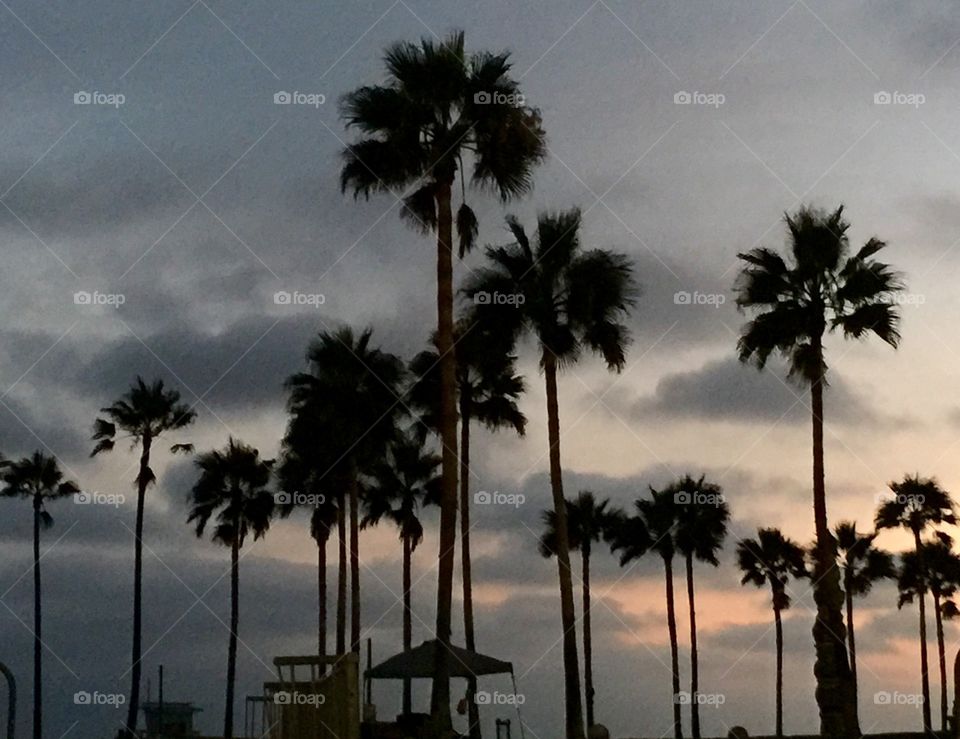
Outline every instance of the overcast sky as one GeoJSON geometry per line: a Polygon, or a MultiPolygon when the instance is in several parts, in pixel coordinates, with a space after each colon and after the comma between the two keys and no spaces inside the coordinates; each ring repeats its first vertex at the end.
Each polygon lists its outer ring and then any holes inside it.
{"type": "MultiPolygon", "coordinates": [[[[950,491],[960,486],[956,271],[960,264],[959,18],[951,2],[780,0],[757,2],[361,0],[336,2],[177,0],[154,3],[0,1],[0,231],[4,246],[0,372],[0,450],[10,457],[44,448],[85,488],[127,495],[119,508],[58,502],[43,541],[47,737],[110,736],[124,711],[73,705],[75,691],[128,692],[135,456],[125,448],[90,462],[89,430],[97,411],[122,393],[136,374],[162,377],[198,409],[198,421],[181,436],[203,449],[222,445],[231,433],[275,456],[284,424],[282,379],[299,368],[310,336],[334,325],[373,326],[375,341],[407,358],[422,348],[434,324],[434,244],[401,223],[393,196],[354,202],[338,191],[338,155],[348,138],[335,108],[340,94],[382,79],[384,46],[464,28],[470,49],[508,49],[528,103],[541,109],[550,149],[530,196],[507,207],[476,194],[481,243],[505,242],[505,211],[530,224],[541,209],[583,208],[585,243],[627,252],[644,293],[630,321],[634,337],[624,373],[612,377],[590,356],[565,374],[560,389],[566,490],[591,489],[627,506],[641,492],[684,472],[704,473],[724,487],[735,517],[721,568],[698,569],[702,691],[725,694],[725,705],[702,712],[706,735],[741,723],[754,734],[773,730],[774,636],[767,592],[742,589],[731,556],[736,539],[772,524],[803,543],[812,537],[808,400],[775,363],[764,374],[737,364],[734,341],[743,319],[731,305],[738,250],[783,244],[782,214],[802,204],[846,206],[855,244],[877,235],[891,243],[885,255],[907,278],[902,348],[831,341],[828,346],[827,467],[830,517],[857,519],[867,529],[884,484],[909,472],[937,476],[950,491]],[[275,304],[278,290],[324,296],[320,307],[275,304]],[[274,104],[281,91],[324,97],[317,106],[274,104]],[[91,306],[74,301],[77,292],[95,294],[91,306]]],[[[544,389],[531,346],[520,347],[530,425],[526,439],[476,433],[474,489],[523,493],[525,505],[474,507],[479,649],[515,663],[529,737],[558,737],[562,722],[560,629],[554,567],[535,552],[540,512],[548,503],[544,389]]],[[[146,514],[145,679],[167,666],[167,698],[197,702],[201,730],[214,734],[221,725],[229,592],[226,553],[185,526],[191,462],[160,454],[146,514]]],[[[596,562],[594,619],[598,717],[617,736],[659,736],[670,731],[670,689],[662,573],[653,558],[625,571],[602,552],[596,562]]],[[[277,523],[242,559],[239,695],[258,692],[276,656],[313,650],[315,554],[304,520],[277,523]]],[[[918,728],[915,708],[874,704],[876,691],[919,692],[916,615],[885,585],[858,606],[862,728],[918,728]]],[[[29,731],[32,599],[29,504],[6,500],[0,508],[0,659],[10,662],[21,684],[20,733],[29,731]]],[[[364,619],[378,659],[399,650],[400,635],[398,542],[386,528],[363,536],[364,619]]],[[[800,584],[786,624],[785,725],[789,732],[814,731],[812,597],[800,584]]],[[[430,637],[437,543],[432,524],[416,563],[415,641],[430,637]]],[[[376,686],[380,716],[397,711],[398,693],[376,686]]],[[[688,681],[685,610],[680,609],[682,681],[688,681]]],[[[476,253],[456,268],[459,280],[483,262],[476,253]]],[[[489,735],[502,711],[483,709],[489,735]]],[[[880,542],[896,551],[906,542],[886,533],[880,542]]],[[[492,679],[488,690],[511,691],[508,681],[492,679]]],[[[958,633],[947,625],[952,654],[958,633]]]]}

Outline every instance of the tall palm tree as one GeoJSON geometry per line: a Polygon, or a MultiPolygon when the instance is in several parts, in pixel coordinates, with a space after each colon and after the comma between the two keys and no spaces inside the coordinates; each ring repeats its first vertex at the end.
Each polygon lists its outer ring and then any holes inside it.
{"type": "MultiPolygon", "coordinates": [[[[522,437],[525,431],[526,418],[516,403],[524,389],[524,381],[515,371],[516,358],[499,334],[460,320],[455,327],[457,396],[460,421],[460,496],[459,500],[464,629],[466,649],[476,651],[473,611],[470,536],[470,468],[471,422],[476,421],[492,431],[511,427],[522,437]]],[[[440,356],[438,352],[427,350],[418,354],[410,363],[410,372],[416,379],[410,390],[410,404],[420,412],[416,428],[422,433],[428,429],[439,431],[440,401],[440,356]]],[[[479,711],[474,698],[477,690],[476,677],[468,679],[468,721],[471,739],[480,739],[479,711]]]]}
{"type": "Polygon", "coordinates": [[[263,536],[269,528],[274,508],[274,497],[266,488],[270,481],[273,461],[261,459],[258,450],[232,438],[223,450],[214,450],[200,455],[195,462],[201,473],[191,492],[191,510],[187,522],[195,522],[196,536],[201,537],[210,519],[216,514],[216,525],[212,536],[213,540],[231,549],[231,608],[223,739],[233,739],[233,717],[239,613],[239,552],[251,531],[255,540],[263,536]]]}
{"type": "MultiPolygon", "coordinates": [[[[442,459],[437,455],[426,451],[421,440],[415,434],[397,439],[391,446],[387,460],[376,466],[372,472],[372,482],[367,486],[365,499],[365,513],[362,523],[363,527],[376,525],[385,517],[398,528],[403,550],[403,651],[412,649],[411,572],[412,554],[423,539],[423,527],[419,517],[420,509],[425,505],[438,502],[441,479],[436,473],[442,459]]],[[[412,713],[412,683],[408,677],[403,684],[403,715],[412,713]]]]}
{"type": "Polygon", "coordinates": [[[577,209],[555,214],[540,214],[534,245],[520,224],[513,216],[506,220],[516,242],[487,249],[488,265],[472,274],[463,291],[474,300],[474,314],[481,325],[496,327],[503,335],[517,338],[529,332],[537,339],[546,388],[550,479],[556,523],[565,682],[566,732],[568,739],[579,739],[583,734],[583,724],[568,535],[562,477],[557,379],[560,368],[575,363],[584,349],[600,354],[610,370],[621,371],[630,334],[623,322],[637,294],[630,261],[622,254],[600,249],[583,250],[580,239],[581,216],[577,209]]]}
{"type": "Polygon", "coordinates": [[[319,458],[332,460],[329,467],[316,478],[318,482],[333,474],[346,489],[337,497],[343,501],[349,500],[350,552],[351,651],[359,653],[360,647],[359,516],[359,494],[360,476],[368,466],[381,457],[387,445],[396,433],[396,420],[403,409],[399,399],[405,368],[399,358],[371,345],[372,330],[368,328],[355,335],[351,328],[346,327],[333,331],[323,331],[311,344],[307,353],[309,371],[298,373],[288,379],[290,419],[285,444],[305,457],[314,454],[319,458]]]}
{"type": "Polygon", "coordinates": [[[856,523],[844,521],[838,524],[835,529],[835,534],[839,551],[841,573],[846,606],[848,648],[855,696],[858,696],[858,677],[856,659],[856,647],[853,605],[855,597],[867,595],[872,588],[873,583],[881,579],[895,577],[896,572],[892,555],[874,545],[877,533],[862,534],[857,531],[856,523]]]}
{"type": "MultiPolygon", "coordinates": [[[[384,84],[360,87],[343,97],[341,108],[347,127],[357,130],[361,136],[345,150],[340,186],[357,196],[406,189],[402,214],[424,232],[437,232],[437,346],[441,360],[441,422],[444,492],[441,508],[436,634],[442,645],[450,644],[457,498],[456,385],[453,328],[453,229],[456,222],[461,256],[472,247],[478,232],[477,218],[466,202],[467,156],[471,185],[494,187],[504,202],[527,193],[532,186],[532,169],[545,157],[545,138],[538,111],[524,105],[518,83],[510,75],[511,64],[508,53],[466,52],[462,31],[439,43],[425,38],[419,44],[399,43],[390,47],[384,57],[388,77],[384,84]],[[457,174],[460,178],[461,202],[454,220],[452,201],[457,174]]],[[[439,730],[450,728],[448,650],[439,649],[431,699],[431,712],[439,730]]]]}
{"type": "Polygon", "coordinates": [[[781,612],[790,608],[791,599],[787,592],[787,585],[791,577],[797,579],[809,576],[805,564],[805,552],[799,544],[785,537],[779,530],[771,528],[760,528],[756,539],[745,539],[739,543],[737,549],[738,565],[743,574],[741,584],[753,583],[758,588],[767,585],[771,588],[776,634],[776,736],[783,736],[783,707],[782,702],[783,680],[783,638],[781,612]]]}
{"type": "Polygon", "coordinates": [[[677,518],[678,508],[675,504],[673,491],[668,488],[658,492],[651,486],[649,498],[638,498],[635,502],[636,515],[629,517],[621,517],[611,533],[611,550],[620,553],[620,565],[624,566],[630,562],[641,557],[651,549],[661,556],[664,565],[667,625],[670,642],[674,731],[675,739],[682,739],[682,727],[681,706],[679,701],[680,685],[678,646],[673,579],[673,561],[676,551],[677,518]]]}
{"type": "MultiPolygon", "coordinates": [[[[107,418],[97,418],[94,424],[93,440],[97,442],[90,457],[113,450],[118,431],[124,437],[129,438],[133,447],[140,446],[139,468],[135,483],[137,490],[137,508],[135,530],[135,549],[132,657],[130,698],[127,706],[126,739],[136,736],[139,705],[142,650],[142,542],[145,497],[148,487],[155,482],[155,476],[150,466],[153,445],[163,435],[169,432],[181,430],[193,422],[197,414],[189,405],[180,402],[180,392],[165,388],[163,381],[158,379],[148,385],[139,375],[128,391],[110,406],[100,409],[107,418]]],[[[171,453],[192,452],[192,445],[183,443],[170,446],[171,453]]]]}
{"type": "Polygon", "coordinates": [[[56,459],[37,450],[32,455],[13,462],[3,462],[0,472],[0,497],[22,498],[31,502],[33,509],[33,564],[34,586],[34,654],[33,739],[42,739],[42,691],[43,687],[42,664],[42,600],[40,558],[40,528],[49,529],[53,524],[53,519],[46,507],[49,502],[79,492],[77,485],[71,481],[65,481],[56,459]]]}
{"type": "MultiPolygon", "coordinates": [[[[597,500],[592,491],[579,491],[577,498],[567,501],[568,544],[572,550],[579,550],[582,564],[583,633],[584,677],[587,729],[595,724],[594,703],[595,694],[592,669],[592,647],[590,565],[593,544],[605,540],[610,541],[623,513],[611,507],[609,499],[597,500]]],[[[539,549],[542,556],[548,558],[556,555],[557,539],[557,524],[555,512],[549,509],[543,512],[544,532],[540,540],[539,549]]]]}
{"type": "Polygon", "coordinates": [[[726,537],[730,511],[719,485],[705,481],[705,475],[697,479],[687,475],[670,486],[678,510],[677,515],[676,545],[679,552],[684,557],[689,613],[691,649],[691,730],[694,739],[700,739],[699,703],[697,699],[699,684],[698,649],[695,602],[694,575],[694,559],[719,567],[717,555],[726,537]]]}
{"type": "Polygon", "coordinates": [[[842,593],[834,540],[830,533],[826,505],[823,436],[823,391],[827,383],[824,338],[840,328],[846,338],[863,338],[872,333],[895,348],[899,343],[898,314],[894,305],[895,293],[903,288],[900,279],[889,266],[872,258],[886,245],[874,237],[852,255],[842,205],[830,213],[805,207],[785,218],[789,233],[786,258],[765,246],[737,255],[745,263],[736,286],[738,307],[755,311],[753,319],[745,326],[738,345],[740,359],[764,367],[770,355],[777,351],[788,360],[790,377],[810,387],[813,446],[813,495],[816,538],[814,589],[817,612],[813,633],[816,649],[816,693],[823,735],[839,737],[860,737],[853,684],[846,651],[842,593]]]}
{"type": "Polygon", "coordinates": [[[923,704],[922,709],[924,732],[932,731],[929,684],[929,671],[926,638],[925,602],[927,575],[921,536],[925,530],[944,524],[956,524],[953,502],[948,492],[941,488],[935,479],[907,475],[902,481],[890,483],[889,487],[892,493],[878,508],[875,519],[875,528],[879,530],[901,528],[912,534],[919,587],[917,598],[919,604],[921,673],[923,704]]]}

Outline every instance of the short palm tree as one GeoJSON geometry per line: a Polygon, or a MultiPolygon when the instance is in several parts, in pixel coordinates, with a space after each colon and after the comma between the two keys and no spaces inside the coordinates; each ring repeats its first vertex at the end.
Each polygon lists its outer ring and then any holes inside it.
{"type": "Polygon", "coordinates": [[[839,551],[841,574],[846,605],[847,629],[847,641],[855,695],[858,695],[858,678],[856,658],[856,646],[853,605],[855,597],[868,595],[874,582],[882,579],[895,577],[895,568],[893,558],[891,554],[874,546],[877,533],[861,534],[857,530],[855,522],[840,522],[835,529],[835,534],[839,551]]]}
{"type": "Polygon", "coordinates": [[[0,471],[0,497],[22,498],[31,502],[33,509],[33,565],[34,587],[34,623],[33,627],[34,645],[33,655],[34,659],[33,734],[34,739],[42,739],[42,692],[43,686],[42,663],[42,601],[40,555],[40,529],[49,529],[53,524],[53,519],[45,507],[49,502],[79,492],[77,485],[71,481],[65,481],[56,459],[36,450],[32,455],[13,462],[4,462],[0,471]]]}
{"type": "Polygon", "coordinates": [[[912,533],[916,558],[917,576],[920,588],[916,596],[919,604],[921,673],[923,704],[922,708],[924,732],[932,731],[929,684],[929,671],[926,638],[925,599],[927,574],[923,554],[922,533],[927,530],[943,524],[956,524],[953,502],[949,494],[932,478],[922,478],[915,476],[905,476],[902,481],[890,483],[891,495],[879,506],[875,519],[876,530],[900,528],[912,533]]]}
{"type": "Polygon", "coordinates": [[[814,590],[817,612],[813,635],[816,646],[817,697],[822,734],[837,737],[860,737],[852,677],[847,657],[843,616],[843,602],[835,545],[828,523],[825,488],[823,436],[823,395],[827,380],[824,341],[826,335],[840,328],[846,338],[864,338],[872,333],[895,348],[899,343],[898,318],[894,300],[902,282],[889,266],[873,258],[886,244],[875,237],[851,255],[848,227],[841,206],[829,213],[805,207],[785,218],[789,233],[787,258],[764,246],[738,255],[744,263],[736,288],[738,307],[754,311],[754,318],[745,326],[738,345],[740,359],[763,367],[775,351],[787,358],[790,377],[810,387],[813,435],[813,496],[816,538],[814,590]]]}
{"type": "Polygon", "coordinates": [[[329,467],[317,476],[317,482],[336,480],[344,487],[337,499],[349,502],[350,534],[350,650],[360,652],[359,495],[360,477],[367,467],[382,457],[387,445],[396,433],[396,421],[403,408],[399,400],[405,369],[399,358],[371,345],[372,330],[368,328],[356,335],[349,326],[333,331],[323,331],[311,344],[307,353],[309,371],[298,373],[288,379],[290,419],[285,444],[302,457],[332,460],[329,467]]]}
{"type": "Polygon", "coordinates": [[[201,538],[210,519],[216,516],[213,540],[231,549],[231,608],[223,739],[233,739],[233,717],[239,613],[239,553],[248,535],[252,533],[255,540],[263,536],[269,527],[274,507],[274,497],[267,489],[271,476],[272,460],[262,460],[257,450],[231,437],[223,450],[214,450],[201,455],[195,460],[201,474],[190,495],[191,510],[187,523],[194,522],[197,536],[201,538]]]}
{"type": "MultiPolygon", "coordinates": [[[[580,491],[576,498],[567,502],[568,544],[572,550],[579,550],[582,563],[583,635],[584,676],[587,728],[595,724],[594,704],[595,690],[593,685],[590,565],[593,544],[605,540],[610,541],[623,513],[612,508],[609,499],[598,500],[591,491],[580,491]]],[[[550,558],[556,554],[557,540],[557,528],[555,511],[549,510],[543,512],[544,532],[540,540],[539,549],[542,556],[550,558]]]]}
{"type": "MultiPolygon", "coordinates": [[[[155,482],[155,476],[150,466],[154,443],[162,436],[170,432],[181,430],[192,423],[197,414],[189,405],[180,402],[180,392],[165,388],[163,381],[158,379],[148,385],[139,375],[129,390],[110,406],[100,409],[107,418],[97,418],[94,424],[93,440],[97,442],[90,457],[113,450],[118,433],[130,439],[132,447],[140,446],[140,460],[135,484],[137,489],[137,508],[135,530],[135,550],[132,663],[131,672],[131,688],[125,727],[126,739],[136,736],[139,705],[142,647],[142,542],[145,497],[148,487],[155,482]]],[[[171,453],[192,452],[192,445],[179,443],[170,447],[171,453]]]]}
{"type": "Polygon", "coordinates": [[[783,638],[781,613],[790,607],[791,599],[787,591],[787,584],[791,578],[797,579],[807,577],[804,549],[797,543],[783,536],[779,530],[771,528],[760,528],[756,539],[745,539],[739,543],[737,549],[738,565],[743,574],[741,584],[753,583],[758,588],[766,585],[771,588],[776,634],[776,736],[783,736],[783,707],[782,702],[783,680],[783,638]]]}
{"type": "Polygon", "coordinates": [[[622,517],[614,527],[610,538],[612,551],[619,552],[621,567],[643,556],[647,551],[652,550],[661,556],[664,565],[667,625],[670,643],[674,732],[676,739],[682,739],[682,727],[678,646],[673,580],[673,561],[676,551],[676,541],[678,508],[675,504],[673,491],[668,488],[658,491],[650,487],[650,498],[638,498],[635,502],[636,515],[629,517],[622,517]]]}
{"type": "Polygon", "coordinates": [[[697,478],[687,475],[670,486],[678,509],[677,518],[676,543],[678,552],[684,557],[689,611],[691,650],[691,730],[694,739],[700,739],[699,703],[697,699],[699,684],[698,649],[694,581],[694,561],[698,560],[719,567],[718,555],[726,537],[730,511],[719,485],[705,481],[705,476],[697,478]]]}
{"type": "MultiPolygon", "coordinates": [[[[538,111],[525,106],[517,83],[510,75],[511,64],[507,53],[466,52],[462,31],[439,43],[425,38],[420,44],[400,43],[390,46],[384,57],[388,77],[383,84],[361,87],[345,95],[340,108],[347,127],[360,133],[359,139],[345,150],[340,186],[357,196],[406,188],[402,213],[425,233],[437,232],[437,345],[441,361],[441,399],[440,432],[442,443],[444,494],[441,506],[436,634],[441,644],[450,644],[457,499],[456,389],[454,343],[453,229],[456,224],[461,255],[473,245],[479,228],[476,217],[466,202],[466,177],[473,185],[493,187],[504,202],[527,193],[532,185],[531,171],[545,157],[545,138],[538,111]],[[452,201],[457,175],[460,179],[461,202],[454,220],[452,201]]],[[[449,670],[445,649],[439,649],[431,699],[431,712],[439,729],[450,729],[449,670]]]]}
{"type": "MultiPolygon", "coordinates": [[[[470,536],[470,473],[471,423],[477,421],[491,431],[511,428],[523,437],[527,420],[516,403],[525,388],[523,380],[515,371],[516,358],[497,333],[483,330],[475,324],[468,325],[462,320],[456,325],[456,371],[458,406],[460,418],[460,500],[460,521],[464,632],[466,649],[476,651],[473,611],[470,536]]],[[[427,430],[439,431],[440,401],[440,356],[437,351],[426,350],[414,357],[410,364],[410,372],[416,378],[410,390],[410,404],[417,409],[419,417],[416,427],[422,434],[427,430]]],[[[476,678],[468,678],[468,721],[471,739],[480,739],[479,709],[473,699],[477,689],[476,678]]]]}
{"type": "MultiPolygon", "coordinates": [[[[372,469],[372,482],[366,487],[365,502],[365,513],[362,523],[363,527],[376,525],[383,519],[389,520],[397,527],[403,548],[402,573],[403,601],[403,651],[409,651],[412,647],[411,572],[412,554],[423,539],[424,529],[419,517],[422,506],[438,502],[441,479],[437,473],[441,460],[438,455],[427,452],[421,441],[415,434],[397,439],[391,444],[387,460],[372,469]]],[[[412,711],[412,682],[408,677],[403,684],[403,713],[408,716],[412,711]]]]}
{"type": "Polygon", "coordinates": [[[540,214],[534,244],[518,221],[511,217],[506,220],[516,242],[486,249],[488,265],[474,272],[463,290],[474,302],[474,316],[479,323],[515,340],[528,332],[537,339],[546,388],[550,478],[556,524],[565,682],[566,730],[568,739],[579,739],[583,731],[574,606],[561,460],[557,380],[559,369],[575,363],[585,349],[601,355],[609,369],[620,372],[625,364],[629,332],[624,322],[637,294],[631,262],[624,255],[601,249],[583,249],[580,239],[581,217],[578,209],[556,214],[540,214]]]}

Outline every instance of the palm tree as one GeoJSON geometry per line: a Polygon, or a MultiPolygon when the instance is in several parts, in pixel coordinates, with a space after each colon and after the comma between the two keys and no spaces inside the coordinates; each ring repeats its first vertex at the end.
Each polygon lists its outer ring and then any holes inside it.
{"type": "MultiPolygon", "coordinates": [[[[436,472],[442,461],[439,456],[425,451],[422,441],[413,434],[394,441],[389,450],[388,460],[376,466],[373,471],[371,484],[367,488],[365,498],[365,514],[362,523],[364,527],[377,525],[385,517],[398,528],[403,550],[403,651],[409,651],[412,647],[411,590],[411,562],[413,553],[423,538],[423,527],[418,515],[422,506],[438,502],[441,479],[436,472]]],[[[405,678],[403,688],[403,715],[412,713],[412,686],[410,678],[405,678]]]]}
{"type": "Polygon", "coordinates": [[[601,249],[582,250],[580,239],[581,216],[577,209],[561,213],[539,215],[535,247],[516,218],[510,217],[506,221],[516,240],[513,244],[486,249],[489,265],[473,273],[463,291],[474,300],[474,313],[480,323],[515,339],[528,332],[537,338],[546,387],[550,478],[556,523],[565,681],[566,732],[568,739],[579,739],[583,732],[573,593],[569,559],[569,545],[562,477],[557,380],[559,368],[573,364],[585,348],[601,355],[610,369],[619,372],[624,367],[629,331],[622,321],[635,301],[636,289],[629,260],[624,255],[601,249]]]}
{"type": "MultiPolygon", "coordinates": [[[[323,331],[311,344],[307,353],[309,371],[295,374],[288,379],[290,419],[285,444],[304,457],[314,455],[319,459],[332,460],[329,467],[316,477],[318,483],[332,474],[342,484],[339,501],[349,500],[350,536],[350,553],[351,651],[360,653],[359,494],[360,476],[366,467],[381,457],[387,445],[396,432],[395,422],[401,412],[400,387],[406,369],[396,356],[371,346],[372,330],[368,328],[357,335],[348,326],[334,331],[323,331]]],[[[340,504],[341,518],[345,506],[340,504]]],[[[345,540],[341,534],[341,548],[345,540]]]]}
{"type": "Polygon", "coordinates": [[[783,708],[782,701],[783,679],[783,638],[781,613],[790,607],[791,599],[787,592],[789,578],[800,579],[808,576],[805,563],[805,552],[801,546],[784,536],[779,530],[771,528],[760,528],[756,539],[745,539],[739,543],[737,549],[738,565],[743,574],[741,584],[753,583],[758,588],[768,584],[771,588],[776,634],[776,736],[783,736],[783,708]]]}
{"type": "Polygon", "coordinates": [[[856,646],[853,607],[854,597],[868,595],[875,581],[896,576],[892,554],[873,546],[878,533],[862,534],[857,531],[855,522],[841,522],[834,528],[840,556],[840,564],[846,607],[848,648],[855,696],[858,695],[858,677],[856,659],[856,646]]]}
{"type": "MultiPolygon", "coordinates": [[[[138,472],[135,482],[137,489],[137,509],[135,529],[135,550],[132,663],[131,672],[131,688],[126,720],[126,739],[135,737],[139,710],[140,678],[141,673],[142,575],[143,524],[146,489],[156,481],[150,464],[153,445],[164,433],[180,430],[192,423],[197,413],[189,406],[180,402],[180,392],[165,388],[163,381],[158,379],[148,386],[139,375],[128,391],[110,406],[101,409],[107,418],[97,418],[94,424],[93,440],[97,442],[90,457],[113,450],[118,430],[131,440],[132,447],[141,446],[138,472]]],[[[171,453],[192,452],[192,444],[175,444],[170,447],[171,453]]]]}
{"type": "Polygon", "coordinates": [[[698,651],[694,582],[694,559],[719,567],[718,554],[726,537],[730,511],[719,485],[705,481],[705,476],[696,479],[687,474],[670,487],[678,508],[677,517],[676,545],[678,551],[684,556],[689,611],[691,652],[691,729],[694,739],[700,739],[699,704],[697,699],[699,686],[698,651]]]}
{"type": "Polygon", "coordinates": [[[902,481],[889,484],[892,494],[879,506],[875,520],[875,527],[878,531],[886,529],[901,528],[911,532],[913,539],[919,589],[917,593],[920,619],[920,646],[923,705],[923,725],[926,732],[932,731],[929,686],[928,661],[926,638],[925,603],[926,584],[928,575],[923,555],[922,533],[929,528],[944,524],[956,524],[953,502],[949,494],[932,478],[922,478],[915,476],[905,476],[902,481]]]}
{"type": "Polygon", "coordinates": [[[195,460],[201,474],[191,493],[191,510],[187,521],[196,523],[196,535],[201,538],[210,519],[216,514],[216,524],[212,539],[231,549],[231,608],[224,724],[224,739],[233,739],[233,716],[239,612],[239,553],[248,534],[252,532],[255,541],[263,536],[269,528],[274,506],[274,497],[266,489],[271,477],[272,460],[262,460],[257,450],[231,437],[223,450],[214,450],[201,455],[195,460]]]}
{"type": "MultiPolygon", "coordinates": [[[[614,530],[623,513],[610,507],[610,499],[597,500],[591,491],[580,491],[576,499],[567,501],[568,544],[572,550],[580,550],[582,565],[584,683],[585,687],[587,728],[594,726],[594,690],[592,668],[591,590],[590,583],[590,561],[593,543],[611,539],[614,530]]],[[[557,539],[557,527],[555,511],[549,510],[542,512],[545,531],[540,540],[539,549],[542,556],[548,558],[556,555],[557,539]]]]}
{"type": "Polygon", "coordinates": [[[638,498],[635,502],[636,515],[629,517],[621,517],[611,533],[611,551],[620,552],[620,565],[624,567],[628,563],[641,557],[651,549],[660,555],[664,563],[667,623],[670,642],[674,731],[675,739],[682,739],[682,728],[678,647],[673,580],[673,560],[676,550],[677,519],[678,509],[675,504],[673,491],[669,489],[658,491],[650,487],[651,498],[638,498]]]}
{"type": "MultiPolygon", "coordinates": [[[[462,31],[439,43],[424,38],[420,44],[398,43],[388,48],[384,59],[388,75],[385,84],[361,87],[344,96],[341,108],[347,127],[359,130],[360,138],[345,150],[340,186],[358,196],[407,188],[401,213],[424,232],[437,231],[437,346],[441,360],[441,403],[440,426],[442,443],[443,495],[441,506],[436,634],[441,644],[450,645],[457,497],[456,385],[453,328],[453,226],[452,192],[459,172],[462,201],[455,218],[461,256],[472,247],[478,232],[477,218],[466,202],[466,176],[464,156],[471,158],[471,184],[492,186],[505,202],[528,192],[532,184],[531,171],[546,153],[539,112],[524,105],[518,83],[510,77],[511,64],[507,53],[466,52],[462,31]]],[[[450,729],[448,650],[439,649],[431,699],[431,712],[439,730],[450,729]]]]}
{"type": "Polygon", "coordinates": [[[65,481],[56,459],[36,450],[32,455],[13,462],[4,461],[0,475],[0,497],[21,498],[31,501],[33,509],[33,564],[34,586],[34,660],[33,739],[42,739],[42,602],[40,556],[40,528],[49,529],[53,524],[53,519],[46,508],[48,502],[80,492],[78,486],[73,481],[65,481]]]}
{"type": "Polygon", "coordinates": [[[898,315],[893,303],[896,291],[903,289],[899,278],[887,265],[872,258],[886,243],[873,237],[852,256],[842,206],[829,213],[805,207],[785,218],[789,233],[788,258],[764,246],[738,255],[745,264],[736,286],[738,307],[756,311],[752,321],[745,326],[738,345],[740,359],[764,367],[770,355],[777,351],[788,360],[790,377],[810,387],[813,437],[813,493],[816,539],[814,590],[817,612],[813,633],[816,649],[817,698],[822,734],[837,737],[860,737],[853,684],[846,652],[842,594],[834,540],[830,533],[826,505],[823,438],[823,392],[827,379],[824,337],[840,328],[846,338],[862,338],[872,333],[895,348],[899,342],[898,315]]]}
{"type": "MultiPolygon", "coordinates": [[[[492,431],[510,427],[523,437],[527,419],[516,404],[524,389],[524,381],[515,371],[516,358],[498,334],[460,320],[455,327],[457,392],[460,421],[460,520],[464,631],[466,649],[476,651],[473,611],[470,536],[470,423],[476,420],[492,431]]],[[[410,372],[416,379],[410,390],[410,404],[420,412],[416,428],[422,433],[428,429],[438,431],[440,411],[440,356],[438,352],[427,350],[418,354],[410,363],[410,372]]],[[[473,698],[477,691],[476,679],[471,676],[468,680],[468,721],[471,739],[480,739],[479,710],[473,698]]]]}

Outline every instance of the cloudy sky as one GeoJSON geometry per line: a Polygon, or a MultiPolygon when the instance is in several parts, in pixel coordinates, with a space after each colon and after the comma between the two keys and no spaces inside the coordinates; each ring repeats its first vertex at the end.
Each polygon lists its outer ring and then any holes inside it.
{"type": "MultiPolygon", "coordinates": [[[[434,245],[401,224],[393,196],[356,203],[338,193],[338,154],[348,139],[334,104],[344,91],[382,79],[381,51],[387,44],[464,29],[470,48],[509,49],[527,102],[541,109],[550,149],[531,194],[508,208],[529,224],[542,209],[583,208],[585,243],[626,251],[634,261],[643,296],[630,320],[634,338],[624,373],[612,377],[591,357],[569,370],[560,382],[566,490],[591,489],[625,505],[647,488],[689,471],[723,484],[735,518],[721,568],[699,570],[702,689],[727,701],[703,712],[704,733],[721,734],[738,722],[754,733],[773,730],[773,633],[767,593],[740,588],[730,555],[736,539],[771,524],[804,543],[812,537],[808,401],[775,364],[764,374],[738,365],[733,347],[742,318],[730,303],[738,250],[783,244],[782,214],[801,204],[846,205],[855,243],[876,235],[891,243],[886,255],[907,278],[902,345],[829,343],[832,385],[827,397],[827,469],[831,517],[868,523],[885,484],[909,472],[937,476],[949,490],[960,486],[956,268],[960,267],[959,15],[947,0],[721,2],[344,0],[335,3],[193,0],[152,3],[1,0],[0,232],[4,245],[0,371],[0,450],[10,457],[43,448],[84,488],[128,496],[118,507],[57,503],[43,544],[47,737],[107,737],[124,711],[73,705],[75,691],[127,692],[133,538],[133,454],[124,448],[95,462],[87,459],[91,421],[138,373],[176,385],[200,416],[184,436],[204,450],[236,435],[274,456],[284,424],[282,380],[299,367],[310,335],[336,325],[371,326],[382,346],[409,358],[422,347],[433,325],[434,245]],[[276,305],[277,290],[323,296],[323,305],[276,305]],[[280,91],[314,94],[318,105],[275,105],[280,91]]],[[[524,494],[522,507],[475,507],[478,646],[515,664],[528,737],[558,737],[562,723],[560,629],[554,567],[535,553],[540,511],[548,502],[544,394],[531,345],[520,347],[530,429],[524,440],[477,432],[474,488],[524,494]]],[[[166,665],[168,699],[196,701],[204,732],[220,727],[229,595],[226,554],[185,526],[191,462],[157,455],[158,482],[146,507],[145,678],[166,665]]],[[[623,570],[603,554],[596,561],[594,625],[598,716],[616,736],[660,736],[671,729],[669,664],[660,570],[652,559],[623,570]]],[[[239,695],[257,693],[276,656],[313,649],[315,554],[304,520],[278,523],[242,560],[239,695]]],[[[876,691],[919,691],[915,613],[896,610],[894,589],[884,585],[858,607],[863,729],[919,727],[914,708],[874,705],[876,691]]],[[[21,683],[20,733],[30,728],[31,510],[22,500],[0,505],[0,658],[12,665],[21,683]]],[[[392,531],[363,534],[364,615],[377,658],[397,651],[400,640],[398,543],[392,531]]],[[[786,629],[785,723],[789,732],[817,729],[812,684],[812,597],[798,584],[786,629]]],[[[415,640],[430,638],[437,541],[432,533],[417,554],[415,640]]],[[[504,242],[503,207],[475,196],[483,243],[504,242]]],[[[398,693],[376,686],[380,715],[395,713],[398,693]]],[[[459,280],[482,262],[477,253],[457,267],[459,280]]],[[[896,551],[906,542],[886,533],[880,541],[896,551]]],[[[512,690],[494,678],[487,689],[512,690]]]]}

